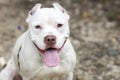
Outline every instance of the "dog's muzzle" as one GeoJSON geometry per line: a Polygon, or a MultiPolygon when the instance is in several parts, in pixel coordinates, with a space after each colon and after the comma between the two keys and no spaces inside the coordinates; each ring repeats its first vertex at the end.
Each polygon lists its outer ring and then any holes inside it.
{"type": "Polygon", "coordinates": [[[54,48],[50,46],[56,43],[56,38],[52,36],[50,36],[45,38],[45,42],[48,46],[49,45],[47,49],[43,50],[38,47],[37,44],[36,45],[33,41],[34,46],[36,47],[39,52],[43,54],[44,60],[45,65],[49,67],[54,67],[58,65],[60,61],[60,58],[58,53],[59,53],[64,46],[67,40],[67,38],[65,38],[65,40],[63,44],[60,48],[54,48]]]}
{"type": "Polygon", "coordinates": [[[54,46],[56,43],[56,36],[52,35],[48,35],[44,38],[44,42],[46,45],[47,50],[49,48],[54,48],[54,46]]]}
{"type": "Polygon", "coordinates": [[[34,45],[37,49],[39,51],[42,53],[46,52],[45,51],[45,50],[56,49],[59,53],[64,46],[68,38],[65,38],[63,45],[59,48],[55,48],[51,47],[47,48],[44,50],[39,48],[35,42],[33,41],[32,41],[34,45]]]}

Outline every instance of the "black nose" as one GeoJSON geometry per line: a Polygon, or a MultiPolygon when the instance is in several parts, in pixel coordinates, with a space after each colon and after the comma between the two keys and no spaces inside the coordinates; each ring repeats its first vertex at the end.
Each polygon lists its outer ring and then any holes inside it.
{"type": "Polygon", "coordinates": [[[49,35],[44,38],[44,42],[48,45],[54,45],[56,42],[56,37],[53,35],[49,35]]]}

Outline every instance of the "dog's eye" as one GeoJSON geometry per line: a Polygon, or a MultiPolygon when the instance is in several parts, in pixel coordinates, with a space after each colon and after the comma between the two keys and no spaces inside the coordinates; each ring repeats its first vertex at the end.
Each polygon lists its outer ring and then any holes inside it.
{"type": "Polygon", "coordinates": [[[41,29],[41,27],[42,26],[38,25],[34,27],[37,29],[41,29]]]}
{"type": "Polygon", "coordinates": [[[58,29],[59,28],[63,26],[63,24],[57,24],[58,29]]]}

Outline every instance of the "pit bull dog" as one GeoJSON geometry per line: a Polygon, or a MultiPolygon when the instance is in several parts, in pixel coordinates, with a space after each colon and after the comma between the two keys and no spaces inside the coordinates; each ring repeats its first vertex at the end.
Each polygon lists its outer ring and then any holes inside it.
{"type": "Polygon", "coordinates": [[[0,80],[13,80],[16,74],[20,74],[22,76],[23,80],[72,80],[73,78],[73,72],[76,62],[76,55],[74,50],[70,42],[69,37],[70,32],[69,27],[68,20],[69,22],[69,16],[66,11],[62,6],[57,3],[53,3],[53,8],[41,8],[41,4],[39,3],[37,3],[29,12],[26,21],[27,22],[29,27],[27,31],[19,37],[15,45],[13,52],[13,54],[8,62],[6,67],[0,72],[0,80]]]}

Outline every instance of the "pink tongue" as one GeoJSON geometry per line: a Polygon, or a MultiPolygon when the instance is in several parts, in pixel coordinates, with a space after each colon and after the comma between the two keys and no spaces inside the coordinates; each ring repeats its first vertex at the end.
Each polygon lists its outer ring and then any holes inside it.
{"type": "Polygon", "coordinates": [[[59,57],[57,50],[46,50],[44,54],[44,63],[49,67],[54,67],[58,65],[60,60],[59,57]]]}

